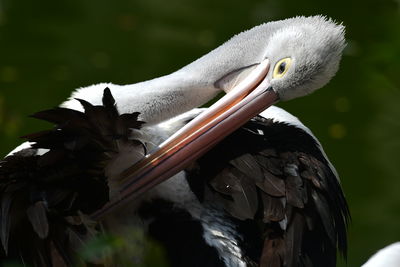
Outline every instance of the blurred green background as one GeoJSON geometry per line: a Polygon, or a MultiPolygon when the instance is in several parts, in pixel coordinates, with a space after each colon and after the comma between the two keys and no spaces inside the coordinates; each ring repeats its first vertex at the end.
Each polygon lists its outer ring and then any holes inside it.
{"type": "Polygon", "coordinates": [[[379,248],[400,239],[400,31],[400,0],[341,0],[331,1],[309,0],[255,0],[249,1],[227,0],[168,0],[122,0],[118,1],[46,0],[0,0],[0,155],[4,155],[21,142],[20,136],[49,126],[29,118],[29,114],[58,105],[76,88],[100,82],[111,82],[120,84],[133,83],[170,73],[208,52],[236,33],[261,23],[299,15],[325,14],[346,25],[348,45],[338,74],[324,89],[308,97],[280,105],[301,119],[318,137],[340,174],[352,214],[349,236],[350,241],[348,266],[358,266],[379,248]]]}

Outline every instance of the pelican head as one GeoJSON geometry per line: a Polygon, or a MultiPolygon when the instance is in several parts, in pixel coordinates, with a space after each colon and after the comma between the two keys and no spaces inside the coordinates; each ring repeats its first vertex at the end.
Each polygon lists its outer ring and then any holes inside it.
{"type": "Polygon", "coordinates": [[[230,72],[217,81],[217,86],[227,92],[242,79],[262,60],[269,59],[269,71],[265,77],[269,81],[270,85],[279,96],[280,100],[285,101],[311,93],[327,84],[337,71],[343,50],[345,46],[344,31],[344,26],[337,24],[332,20],[322,16],[315,16],[311,17],[299,17],[263,24],[237,35],[222,46],[205,56],[202,60],[209,61],[206,57],[211,56],[224,62],[220,64],[230,72]],[[223,46],[225,51],[224,55],[219,54],[223,46]],[[234,58],[226,57],[226,53],[230,53],[234,58]],[[229,58],[224,60],[221,58],[229,58]]]}
{"type": "Polygon", "coordinates": [[[271,80],[271,87],[278,93],[281,100],[287,100],[299,97],[312,92],[324,86],[335,74],[338,68],[342,52],[345,45],[344,36],[344,27],[322,17],[313,17],[308,19],[302,18],[296,18],[300,22],[295,26],[289,25],[279,30],[271,37],[270,44],[266,49],[265,57],[269,59],[272,67],[268,76],[271,80]]]}
{"type": "MultiPolygon", "coordinates": [[[[171,75],[153,80],[167,88],[170,84],[174,89],[168,99],[180,99],[188,91],[193,93],[185,95],[190,100],[179,103],[191,102],[193,104],[215,95],[220,89],[228,93],[206,111],[197,117],[163,143],[158,151],[145,157],[142,161],[123,172],[120,178],[125,182],[120,192],[120,198],[117,202],[145,191],[183,169],[187,164],[200,156],[226,136],[238,128],[248,120],[273,104],[280,100],[288,100],[308,94],[325,85],[336,73],[345,44],[344,37],[344,27],[323,16],[299,17],[263,24],[235,36],[219,47],[171,75]]],[[[182,105],[177,104],[170,109],[182,110],[182,105]]],[[[105,210],[111,207],[116,203],[111,203],[105,210]]]]}

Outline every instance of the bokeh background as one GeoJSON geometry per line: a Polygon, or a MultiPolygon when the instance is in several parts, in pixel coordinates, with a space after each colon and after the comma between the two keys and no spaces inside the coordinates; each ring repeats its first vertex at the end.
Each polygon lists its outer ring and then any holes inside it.
{"type": "MultiPolygon", "coordinates": [[[[300,15],[325,14],[344,24],[347,30],[346,36],[348,44],[337,76],[322,90],[310,96],[280,105],[294,114],[310,127],[323,144],[327,153],[341,175],[342,182],[352,213],[352,221],[349,232],[349,257],[347,266],[358,266],[362,263],[376,250],[392,242],[400,240],[400,0],[340,0],[332,1],[310,0],[254,0],[250,1],[234,0],[121,0],[117,1],[95,0],[38,0],[32,1],[0,0],[0,158],[21,142],[20,136],[50,126],[28,117],[32,113],[55,106],[67,98],[72,89],[100,82],[111,82],[121,84],[138,82],[172,72],[197,58],[219,45],[234,34],[264,22],[300,15]]],[[[339,266],[346,266],[342,261],[339,266]]]]}

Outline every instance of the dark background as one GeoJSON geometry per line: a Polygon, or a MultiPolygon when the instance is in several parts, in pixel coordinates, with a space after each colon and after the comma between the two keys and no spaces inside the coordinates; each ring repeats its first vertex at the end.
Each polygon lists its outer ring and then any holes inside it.
{"type": "Polygon", "coordinates": [[[67,98],[72,89],[100,82],[111,82],[119,84],[133,83],[169,73],[189,63],[225,41],[234,34],[264,22],[300,15],[325,14],[344,24],[347,30],[346,36],[348,45],[338,74],[325,88],[310,96],[280,105],[299,117],[318,137],[341,176],[342,182],[352,213],[352,222],[349,235],[350,244],[348,266],[358,266],[379,248],[400,239],[400,119],[400,0],[327,1],[315,0],[292,1],[288,0],[241,1],[237,0],[168,0],[109,1],[101,0],[86,1],[80,0],[38,0],[32,1],[0,0],[0,155],[4,155],[21,142],[19,136],[50,126],[27,117],[33,112],[55,106],[67,98]]]}

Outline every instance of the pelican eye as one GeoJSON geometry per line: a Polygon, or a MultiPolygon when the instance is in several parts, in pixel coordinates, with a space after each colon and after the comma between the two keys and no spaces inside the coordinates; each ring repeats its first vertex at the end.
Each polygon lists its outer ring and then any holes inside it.
{"type": "Polygon", "coordinates": [[[272,79],[273,78],[280,78],[284,76],[290,67],[291,63],[291,58],[284,58],[277,62],[277,63],[274,68],[273,75],[272,79]]]}

